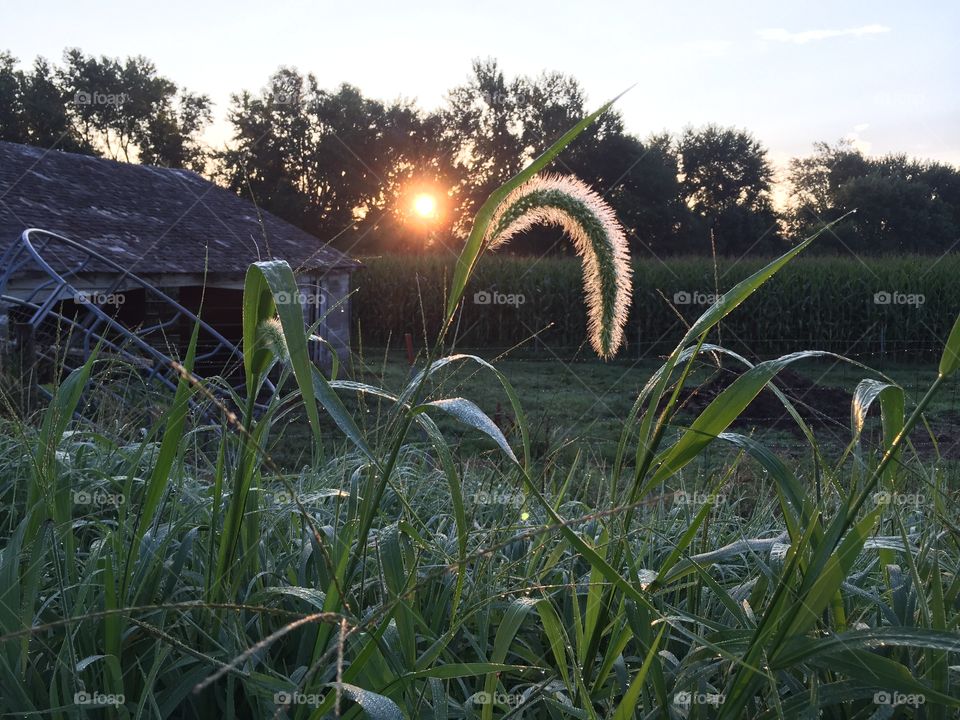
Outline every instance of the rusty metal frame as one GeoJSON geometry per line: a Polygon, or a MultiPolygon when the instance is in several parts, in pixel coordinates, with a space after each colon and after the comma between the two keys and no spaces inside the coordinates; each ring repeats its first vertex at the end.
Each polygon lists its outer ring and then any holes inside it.
{"type": "Polygon", "coordinates": [[[37,228],[26,230],[0,257],[0,305],[20,308],[29,319],[25,321],[35,331],[54,322],[67,329],[68,348],[84,359],[99,345],[135,366],[143,368],[146,379],[175,390],[180,375],[170,357],[142,338],[153,333],[163,333],[183,322],[198,326],[205,350],[195,358],[199,362],[222,355],[242,368],[243,357],[239,348],[192,312],[150,283],[115,261],[80,243],[57,233],[37,228]],[[85,291],[79,288],[81,272],[116,275],[109,287],[100,291],[107,295],[141,288],[147,297],[169,311],[169,316],[150,326],[134,329],[129,328],[94,303],[77,304],[86,311],[80,320],[59,314],[59,302],[82,297],[85,291]],[[25,273],[37,276],[37,281],[22,298],[8,292],[12,279],[25,273]],[[57,270],[47,258],[56,256],[58,249],[67,249],[71,257],[66,268],[57,270]]]}

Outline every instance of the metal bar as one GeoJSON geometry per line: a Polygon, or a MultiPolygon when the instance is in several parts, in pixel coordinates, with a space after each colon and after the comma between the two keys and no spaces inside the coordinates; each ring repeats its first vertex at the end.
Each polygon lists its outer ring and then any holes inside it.
{"type": "MultiPolygon", "coordinates": [[[[202,349],[196,360],[207,361],[224,355],[223,370],[242,367],[242,354],[237,347],[196,315],[162,291],[116,262],[74,240],[46,230],[32,228],[23,232],[18,241],[10,246],[0,258],[0,300],[10,306],[20,306],[32,313],[28,324],[37,329],[51,320],[72,330],[69,345],[76,347],[85,358],[96,345],[108,349],[127,361],[142,366],[147,359],[147,378],[159,380],[165,386],[175,389],[178,377],[168,356],[142,338],[163,331],[180,323],[200,324],[202,349]],[[80,279],[78,274],[93,266],[97,273],[117,276],[108,286],[111,293],[119,290],[121,286],[144,290],[146,302],[158,302],[173,315],[146,328],[131,329],[93,303],[76,305],[86,313],[80,321],[59,313],[58,304],[69,298],[77,302],[79,291],[68,279],[80,279]],[[30,289],[25,299],[6,292],[12,278],[31,266],[39,271],[40,279],[30,289]],[[57,260],[68,267],[62,270],[54,267],[57,260]]],[[[267,381],[268,389],[273,392],[273,384],[267,381]]]]}

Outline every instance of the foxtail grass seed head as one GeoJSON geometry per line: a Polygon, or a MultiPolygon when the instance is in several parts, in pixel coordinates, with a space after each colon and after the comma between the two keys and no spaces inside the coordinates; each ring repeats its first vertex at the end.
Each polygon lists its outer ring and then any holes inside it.
{"type": "Polygon", "coordinates": [[[260,342],[263,347],[268,347],[281,361],[286,362],[289,358],[285,335],[280,322],[277,318],[271,318],[260,323],[258,327],[258,333],[260,337],[260,342]]]}
{"type": "Polygon", "coordinates": [[[631,298],[632,284],[628,245],[623,229],[610,206],[595,191],[575,177],[548,174],[535,177],[508,194],[495,211],[485,239],[488,249],[495,249],[516,235],[539,223],[558,226],[570,237],[583,264],[584,293],[588,310],[588,329],[591,345],[600,356],[606,359],[614,356],[621,344],[631,298]]]}

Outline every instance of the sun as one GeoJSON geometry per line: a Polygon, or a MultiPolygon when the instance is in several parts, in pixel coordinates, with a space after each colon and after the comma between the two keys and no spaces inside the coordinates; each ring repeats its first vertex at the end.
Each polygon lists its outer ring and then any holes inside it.
{"type": "Polygon", "coordinates": [[[413,203],[413,209],[416,215],[422,218],[426,219],[435,218],[437,211],[437,203],[436,199],[432,194],[422,193],[415,196],[413,203]]]}

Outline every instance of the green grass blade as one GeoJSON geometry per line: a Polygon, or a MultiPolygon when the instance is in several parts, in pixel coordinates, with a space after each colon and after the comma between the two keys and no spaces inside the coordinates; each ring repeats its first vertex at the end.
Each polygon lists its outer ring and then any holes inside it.
{"type": "Polygon", "coordinates": [[[497,444],[507,457],[515,463],[519,463],[511,447],[499,427],[473,402],[464,398],[449,398],[428,402],[413,409],[415,413],[425,412],[431,409],[436,409],[448,414],[460,422],[485,434],[497,444]]]}
{"type": "MultiPolygon", "coordinates": [[[[184,365],[185,374],[180,377],[171,406],[166,415],[166,427],[141,503],[130,547],[131,553],[137,550],[143,536],[153,519],[170,479],[170,473],[181,443],[192,391],[192,384],[189,378],[193,370],[199,333],[199,323],[195,323],[188,347],[184,365]]],[[[122,584],[125,592],[129,579],[130,565],[128,561],[122,584]]]]}
{"type": "Polygon", "coordinates": [[[939,372],[941,376],[947,377],[953,374],[960,365],[960,316],[958,316],[947,340],[939,365],[939,372]]]}
{"type": "Polygon", "coordinates": [[[654,640],[629,688],[614,713],[613,720],[627,720],[635,716],[638,700],[647,675],[655,656],[658,651],[660,642],[668,626],[664,624],[654,640]]]}
{"type": "Polygon", "coordinates": [[[647,486],[653,486],[662,482],[700,454],[719,434],[725,431],[775,375],[792,363],[800,360],[819,357],[825,354],[817,351],[803,351],[784,356],[775,360],[759,363],[742,374],[707,406],[675,444],[661,455],[659,466],[647,486]]]}

